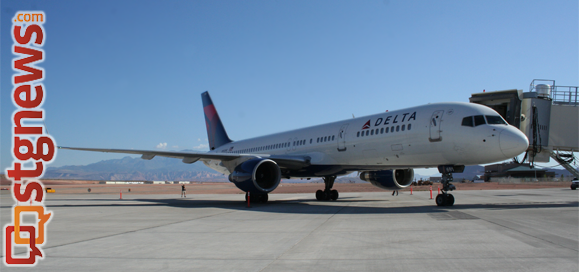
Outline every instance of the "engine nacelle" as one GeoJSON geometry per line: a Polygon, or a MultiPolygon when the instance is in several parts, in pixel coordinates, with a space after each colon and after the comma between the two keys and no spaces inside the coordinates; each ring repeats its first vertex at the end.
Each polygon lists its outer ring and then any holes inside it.
{"type": "Polygon", "coordinates": [[[414,173],[413,169],[397,169],[395,170],[369,171],[364,171],[360,173],[360,179],[369,182],[373,185],[380,188],[390,190],[395,190],[405,188],[411,185],[414,178],[414,173]]]}
{"type": "Polygon", "coordinates": [[[257,158],[246,161],[235,167],[234,171],[229,176],[229,180],[235,184],[240,189],[246,192],[256,193],[261,194],[270,192],[277,188],[281,180],[281,172],[279,167],[274,160],[257,158]]]}

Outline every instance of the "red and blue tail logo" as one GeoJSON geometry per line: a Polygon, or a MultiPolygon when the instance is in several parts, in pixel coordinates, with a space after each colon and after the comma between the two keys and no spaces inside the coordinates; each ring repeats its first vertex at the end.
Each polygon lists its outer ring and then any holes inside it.
{"type": "Polygon", "coordinates": [[[210,150],[213,150],[225,144],[232,142],[229,138],[227,134],[216,110],[214,105],[208,92],[204,92],[201,96],[202,96],[203,107],[204,111],[210,150]]]}

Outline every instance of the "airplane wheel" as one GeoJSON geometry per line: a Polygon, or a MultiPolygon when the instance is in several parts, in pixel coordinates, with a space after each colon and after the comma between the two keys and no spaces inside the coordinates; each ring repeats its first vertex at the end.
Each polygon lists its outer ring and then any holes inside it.
{"type": "Polygon", "coordinates": [[[319,202],[320,201],[324,200],[324,196],[325,196],[324,192],[321,190],[317,190],[316,193],[316,198],[319,202]]]}
{"type": "Polygon", "coordinates": [[[331,190],[330,195],[331,196],[331,200],[335,200],[334,201],[338,199],[339,195],[338,191],[336,190],[331,190]]]}
{"type": "Polygon", "coordinates": [[[454,202],[454,198],[452,194],[448,194],[446,199],[445,204],[447,206],[453,206],[454,202]]]}
{"type": "Polygon", "coordinates": [[[437,206],[445,206],[446,202],[445,204],[445,198],[443,194],[440,194],[436,196],[435,203],[436,201],[437,206]]]}

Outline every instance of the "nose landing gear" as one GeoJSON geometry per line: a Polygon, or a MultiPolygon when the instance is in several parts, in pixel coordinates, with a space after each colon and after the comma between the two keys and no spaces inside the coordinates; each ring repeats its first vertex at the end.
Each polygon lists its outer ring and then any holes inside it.
{"type": "Polygon", "coordinates": [[[440,173],[442,173],[442,177],[441,182],[443,186],[441,190],[442,193],[438,195],[435,200],[437,206],[453,206],[454,202],[454,195],[447,193],[456,189],[456,187],[450,183],[453,181],[452,173],[457,172],[462,173],[464,170],[464,166],[439,166],[438,168],[440,173]]]}

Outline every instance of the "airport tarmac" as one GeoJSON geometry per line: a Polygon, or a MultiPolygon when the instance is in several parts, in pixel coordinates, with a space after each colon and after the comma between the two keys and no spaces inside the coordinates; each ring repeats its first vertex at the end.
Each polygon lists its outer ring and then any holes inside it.
{"type": "MultiPolygon", "coordinates": [[[[341,193],[339,201],[317,202],[312,194],[270,194],[270,203],[246,205],[241,194],[190,194],[185,200],[173,195],[124,195],[122,200],[111,194],[48,194],[46,205],[55,214],[48,226],[47,244],[42,247],[46,257],[32,270],[37,271],[308,271],[579,271],[579,192],[564,188],[547,189],[463,191],[455,192],[456,204],[452,207],[436,207],[427,190],[392,197],[391,192],[341,193]]],[[[7,191],[1,191],[1,210],[2,226],[10,220],[13,201],[7,191]]],[[[16,271],[21,269],[2,267],[1,271],[16,271]]]]}

